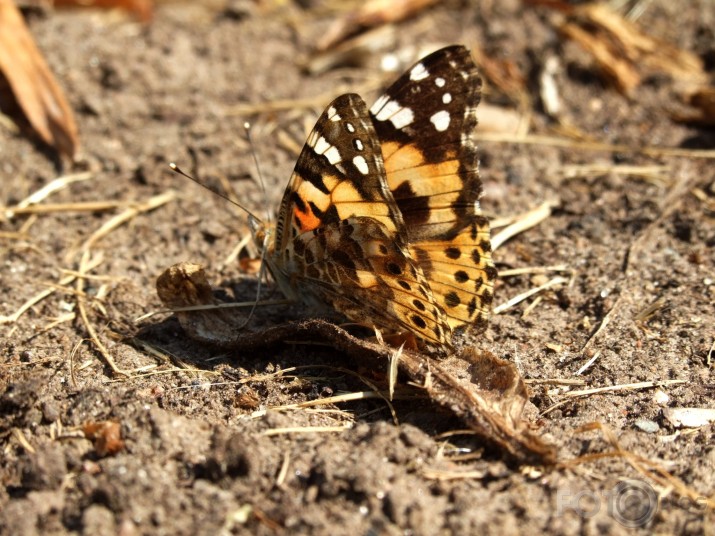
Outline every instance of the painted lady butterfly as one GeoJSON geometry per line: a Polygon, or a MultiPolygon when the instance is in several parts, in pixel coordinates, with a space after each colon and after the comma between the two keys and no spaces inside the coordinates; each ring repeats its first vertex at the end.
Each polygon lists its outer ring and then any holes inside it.
{"type": "Polygon", "coordinates": [[[254,238],[264,252],[268,267],[286,297],[312,305],[329,306],[354,322],[396,333],[413,334],[424,348],[442,353],[451,351],[453,328],[487,322],[496,272],[492,262],[488,220],[481,214],[478,200],[482,192],[476,148],[469,137],[477,122],[475,113],[480,97],[481,78],[467,48],[453,45],[429,55],[405,72],[369,109],[358,94],[346,94],[335,99],[322,114],[304,146],[282,200],[275,229],[251,217],[254,238]]]}

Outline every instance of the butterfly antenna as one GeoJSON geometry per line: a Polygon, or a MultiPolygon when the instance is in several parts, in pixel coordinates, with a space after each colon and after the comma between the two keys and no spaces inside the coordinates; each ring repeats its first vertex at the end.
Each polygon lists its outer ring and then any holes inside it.
{"type": "Polygon", "coordinates": [[[251,320],[260,301],[260,295],[262,288],[262,283],[266,275],[266,270],[265,253],[267,249],[269,237],[265,237],[263,245],[261,249],[261,260],[256,293],[256,297],[247,317],[237,328],[239,330],[248,325],[251,320]]]}
{"type": "Polygon", "coordinates": [[[244,122],[244,127],[251,151],[251,154],[253,158],[255,167],[257,172],[258,180],[263,196],[264,206],[266,209],[267,219],[270,223],[271,217],[270,212],[268,209],[269,206],[267,193],[260,164],[255,148],[251,134],[251,126],[249,122],[244,122]]]}
{"type": "Polygon", "coordinates": [[[234,199],[223,193],[203,183],[194,177],[188,174],[178,167],[175,163],[171,162],[169,166],[173,171],[185,177],[232,204],[244,211],[251,217],[259,222],[263,221],[255,215],[255,214],[239,203],[234,199]]]}

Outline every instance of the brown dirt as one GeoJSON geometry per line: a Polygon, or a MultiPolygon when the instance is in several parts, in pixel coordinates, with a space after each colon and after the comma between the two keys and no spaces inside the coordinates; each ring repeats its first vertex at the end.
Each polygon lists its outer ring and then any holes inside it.
{"type": "MultiPolygon", "coordinates": [[[[366,387],[354,378],[321,365],[352,366],[338,351],[312,344],[291,344],[249,354],[226,354],[190,341],[171,317],[135,324],[134,318],[161,307],[153,289],[156,278],[167,266],[186,259],[204,264],[217,285],[250,300],[254,278],[224,260],[247,230],[244,216],[226,202],[168,171],[167,162],[176,161],[218,189],[224,175],[249,207],[264,209],[241,125],[250,118],[271,201],[278,201],[297,154],[282,141],[286,132],[298,147],[317,110],[291,109],[247,117],[236,106],[280,99],[330,98],[343,86],[358,89],[376,80],[379,53],[360,66],[308,77],[299,67],[332,20],[326,13],[290,5],[263,9],[249,2],[162,5],[151,25],[139,26],[114,13],[86,11],[31,12],[30,27],[77,115],[84,149],[78,166],[59,170],[49,151],[3,125],[0,129],[0,204],[12,205],[61,174],[89,169],[91,177],[51,196],[54,203],[100,200],[142,201],[173,188],[176,200],[135,217],[94,244],[91,252],[104,258],[83,289],[92,298],[88,316],[109,352],[123,370],[156,367],[129,379],[115,378],[91,342],[79,316],[50,327],[55,318],[77,311],[75,286],[60,288],[13,323],[1,325],[0,434],[1,441],[0,532],[7,534],[85,534],[352,533],[396,534],[553,532],[569,534],[626,533],[624,499],[643,505],[645,496],[615,486],[626,478],[643,479],[622,457],[587,461],[571,469],[518,468],[470,436],[437,437],[464,425],[427,402],[397,402],[397,426],[382,401],[347,402],[331,410],[253,411],[366,387]],[[119,421],[125,446],[114,455],[103,455],[78,430],[84,423],[119,421]],[[352,425],[344,432],[265,434],[271,428],[352,425]],[[241,379],[305,364],[314,367],[240,384],[241,379]],[[464,479],[440,480],[433,474],[469,470],[464,479]],[[161,358],[137,344],[139,338],[172,357],[161,358]]],[[[548,145],[482,142],[485,211],[499,217],[521,213],[550,198],[561,200],[552,217],[501,247],[494,256],[500,268],[565,264],[574,272],[570,284],[545,298],[526,316],[524,304],[494,318],[485,334],[465,341],[512,361],[531,383],[533,428],[558,447],[560,460],[613,450],[600,431],[578,431],[584,425],[598,421],[612,429],[624,449],[658,463],[702,498],[715,494],[713,426],[677,431],[662,415],[665,407],[713,407],[713,372],[707,358],[715,337],[715,186],[712,159],[556,148],[548,145]],[[575,399],[539,417],[569,389],[547,381],[581,379],[590,387],[679,379],[686,383],[639,390],[623,390],[575,399]],[[667,166],[662,183],[606,171],[593,177],[564,179],[565,165],[667,166]],[[636,315],[660,298],[665,305],[639,325],[636,315]],[[596,351],[601,355],[583,375],[575,374],[596,351]],[[606,318],[608,322],[583,353],[582,349],[606,318]]],[[[589,138],[636,147],[713,148],[714,131],[672,122],[670,112],[678,106],[678,83],[660,75],[648,78],[629,101],[601,79],[581,49],[562,42],[554,30],[554,13],[526,7],[514,1],[474,4],[449,1],[397,27],[398,47],[479,43],[493,59],[511,59],[527,76],[528,91],[537,97],[537,74],[546,56],[557,55],[563,68],[557,77],[567,119],[589,138]]],[[[78,246],[114,214],[68,212],[18,217],[0,223],[3,262],[0,289],[0,314],[7,315],[79,264],[78,246]],[[21,239],[1,233],[27,230],[21,239]]],[[[713,70],[715,3],[652,2],[638,23],[653,35],[700,55],[713,70]]],[[[650,479],[643,480],[661,497],[656,514],[639,532],[712,533],[715,515],[702,504],[650,479]]],[[[541,282],[536,276],[502,278],[496,304],[541,282]]],[[[551,135],[549,122],[535,104],[532,132],[551,135]]],[[[276,323],[301,312],[283,308],[275,310],[276,323]]]]}

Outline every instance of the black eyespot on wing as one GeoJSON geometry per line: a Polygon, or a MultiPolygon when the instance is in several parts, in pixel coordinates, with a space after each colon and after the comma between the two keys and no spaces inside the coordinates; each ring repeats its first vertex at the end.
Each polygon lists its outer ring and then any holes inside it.
{"type": "Polygon", "coordinates": [[[455,247],[447,247],[444,252],[447,257],[448,258],[454,260],[458,259],[461,255],[461,252],[459,248],[455,247]]]}
{"type": "Polygon", "coordinates": [[[402,273],[402,268],[397,264],[393,262],[389,262],[391,263],[387,263],[386,267],[388,272],[394,275],[401,275],[402,273]]]}
{"type": "Polygon", "coordinates": [[[426,324],[425,320],[421,317],[417,315],[413,315],[411,318],[413,323],[419,328],[421,329],[425,329],[426,328],[426,324]]]}
{"type": "Polygon", "coordinates": [[[474,249],[471,254],[472,260],[473,261],[475,265],[479,265],[481,261],[481,255],[478,249],[474,249]]]}
{"type": "Polygon", "coordinates": [[[398,280],[398,284],[405,290],[409,291],[411,290],[411,286],[406,281],[402,280],[398,280]]]}
{"type": "Polygon", "coordinates": [[[445,296],[445,305],[450,308],[456,307],[457,306],[461,303],[460,299],[456,293],[452,291],[452,292],[447,293],[445,296]]]}
{"type": "Polygon", "coordinates": [[[417,299],[414,299],[412,303],[417,309],[421,311],[425,311],[426,309],[424,303],[417,299]]]}
{"type": "Polygon", "coordinates": [[[459,283],[465,283],[469,278],[468,274],[464,271],[463,270],[459,270],[454,274],[455,280],[459,283]]]}

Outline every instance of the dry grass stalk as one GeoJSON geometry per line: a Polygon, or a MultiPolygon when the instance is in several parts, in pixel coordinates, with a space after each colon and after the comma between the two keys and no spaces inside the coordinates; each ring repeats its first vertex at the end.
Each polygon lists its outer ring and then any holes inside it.
{"type": "Polygon", "coordinates": [[[388,375],[388,386],[389,384],[388,393],[389,393],[388,397],[391,402],[394,396],[395,386],[397,381],[399,360],[404,348],[404,343],[397,349],[397,350],[393,352],[390,359],[388,375]]]}
{"type": "Polygon", "coordinates": [[[6,219],[12,219],[18,211],[39,203],[50,196],[54,193],[63,189],[74,183],[91,179],[94,175],[89,172],[75,174],[62,176],[53,180],[34,192],[18,203],[13,207],[6,207],[4,210],[6,219]]]}
{"type": "Polygon", "coordinates": [[[593,365],[601,355],[601,351],[599,350],[594,354],[592,358],[588,360],[585,364],[578,369],[575,374],[578,376],[582,375],[585,371],[593,365]]]}
{"type": "Polygon", "coordinates": [[[552,272],[572,272],[571,268],[564,264],[559,265],[542,266],[530,267],[526,267],[509,269],[499,270],[499,278],[533,274],[546,274],[552,272]]]}
{"type": "Polygon", "coordinates": [[[477,132],[473,137],[474,141],[487,142],[541,145],[577,150],[616,153],[630,153],[658,157],[679,157],[699,159],[715,159],[715,149],[707,150],[644,146],[633,146],[622,144],[612,144],[596,142],[584,142],[558,137],[539,135],[530,135],[519,137],[501,134],[477,132]]]}
{"type": "Polygon", "coordinates": [[[491,242],[493,251],[497,249],[505,242],[514,236],[530,228],[535,226],[543,221],[551,215],[551,210],[558,205],[558,201],[546,201],[536,208],[519,216],[519,219],[492,237],[491,242]]]}
{"type": "Polygon", "coordinates": [[[603,331],[611,321],[617,312],[620,308],[623,302],[622,298],[620,296],[616,301],[613,306],[603,318],[599,326],[596,331],[592,334],[584,345],[581,350],[582,356],[587,351],[596,339],[603,331]]]}
{"type": "Polygon", "coordinates": [[[626,165],[604,164],[586,164],[584,165],[570,165],[562,166],[561,171],[565,179],[584,178],[588,178],[611,175],[625,176],[635,178],[640,178],[655,185],[663,187],[669,186],[672,182],[672,178],[670,176],[671,170],[669,166],[655,165],[648,166],[626,165]]]}
{"type": "Polygon", "coordinates": [[[451,470],[425,469],[420,473],[425,479],[441,481],[466,480],[480,480],[485,478],[488,474],[488,472],[484,470],[451,470]]]}
{"type": "Polygon", "coordinates": [[[270,437],[279,435],[294,434],[326,433],[343,432],[352,429],[353,425],[350,423],[340,426],[318,426],[296,427],[275,428],[264,431],[263,434],[270,437]]]}
{"type": "Polygon", "coordinates": [[[562,400],[543,410],[540,414],[542,417],[556,409],[564,405],[573,399],[591,396],[608,392],[627,391],[650,389],[656,387],[664,387],[666,386],[687,383],[687,380],[662,380],[658,381],[650,381],[616,385],[596,388],[572,391],[564,394],[562,400]]]}
{"type": "Polygon", "coordinates": [[[36,450],[34,448],[29,442],[22,431],[18,428],[12,428],[13,435],[18,442],[25,450],[27,452],[31,454],[35,454],[36,450]]]}
{"type": "Polygon", "coordinates": [[[147,212],[155,209],[175,199],[177,194],[171,190],[169,190],[161,194],[152,197],[146,201],[137,204],[116,215],[106,222],[87,239],[82,245],[80,249],[85,252],[89,250],[100,240],[114,230],[143,212],[147,212]]]}
{"type": "Polygon", "coordinates": [[[558,275],[542,285],[531,289],[510,299],[506,302],[494,308],[493,313],[495,314],[501,314],[514,306],[530,297],[555,286],[563,284],[568,282],[568,279],[558,275]]]}
{"type": "Polygon", "coordinates": [[[275,485],[278,488],[282,488],[287,476],[290,465],[290,451],[285,451],[283,457],[281,467],[278,474],[276,478],[275,485]]]}
{"type": "MultiPolygon", "coordinates": [[[[110,366],[114,374],[129,377],[131,374],[127,371],[120,369],[116,364],[111,354],[100,340],[95,329],[89,319],[86,308],[84,295],[84,281],[82,277],[76,278],[77,306],[80,317],[91,340],[98,351],[104,359],[105,363],[110,366]]],[[[88,272],[92,263],[89,250],[85,250],[81,258],[79,266],[79,272],[84,273],[88,272]]]]}
{"type": "Polygon", "coordinates": [[[583,386],[587,384],[586,380],[579,379],[557,378],[548,378],[544,379],[524,379],[525,383],[532,385],[541,384],[547,385],[566,386],[583,386]]]}
{"type": "Polygon", "coordinates": [[[101,212],[113,210],[133,204],[125,201],[90,201],[88,202],[81,202],[33,205],[21,208],[13,207],[6,209],[14,216],[18,215],[37,214],[65,213],[70,212],[101,212]]]}

